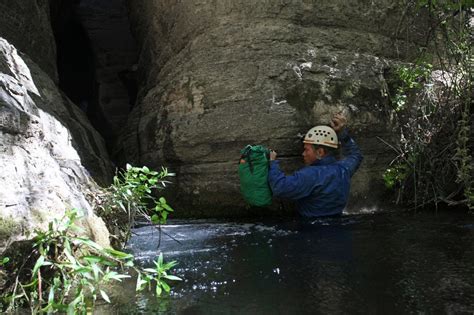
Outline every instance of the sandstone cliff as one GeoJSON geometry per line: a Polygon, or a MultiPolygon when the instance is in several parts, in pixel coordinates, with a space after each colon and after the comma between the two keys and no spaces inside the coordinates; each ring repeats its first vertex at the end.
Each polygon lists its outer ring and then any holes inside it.
{"type": "Polygon", "coordinates": [[[29,55],[32,60],[41,67],[41,69],[47,73],[51,79],[57,83],[58,78],[56,60],[56,45],[51,27],[50,12],[50,0],[27,1],[5,0],[0,2],[0,35],[6,39],[19,50],[29,55]]]}
{"type": "MultiPolygon", "coordinates": [[[[288,172],[301,166],[301,145],[297,136],[317,124],[326,124],[333,113],[343,110],[349,114],[352,134],[362,148],[365,160],[353,180],[351,209],[370,209],[382,203],[385,193],[381,176],[394,154],[380,139],[389,140],[392,136],[387,90],[387,74],[399,61],[411,61],[420,47],[425,34],[424,18],[404,1],[379,0],[358,2],[301,0],[238,1],[222,0],[176,1],[166,0],[128,1],[130,20],[139,52],[138,78],[139,90],[135,106],[135,50],[132,39],[123,23],[127,23],[122,0],[104,2],[89,0],[71,5],[60,0],[30,2],[3,1],[0,35],[6,38],[2,64],[2,115],[12,116],[2,122],[5,167],[12,168],[20,159],[12,160],[16,147],[37,146],[23,155],[27,160],[41,155],[33,164],[38,165],[37,174],[50,174],[50,169],[59,168],[55,176],[64,177],[64,163],[72,163],[75,174],[69,179],[50,179],[48,184],[31,185],[21,193],[13,193],[28,176],[26,171],[19,177],[4,178],[6,184],[16,188],[4,193],[3,205],[18,204],[10,198],[21,198],[22,211],[31,206],[25,195],[41,186],[50,187],[51,195],[59,194],[57,205],[68,203],[86,208],[82,185],[90,180],[86,170],[99,181],[106,182],[111,176],[111,167],[103,141],[80,110],[57,90],[56,50],[50,21],[65,3],[75,12],[90,41],[95,67],[94,76],[98,109],[105,118],[102,131],[110,140],[122,132],[117,144],[108,144],[122,164],[129,163],[157,168],[165,165],[177,174],[175,183],[168,192],[178,213],[199,216],[228,215],[246,215],[245,204],[240,195],[237,166],[240,148],[250,143],[259,143],[277,150],[288,172]],[[9,64],[8,51],[20,50],[29,75],[9,64]],[[74,198],[64,197],[73,191],[74,198]],[[131,81],[128,87],[122,84],[131,81]]],[[[280,203],[276,201],[271,211],[279,211],[280,203]]]]}
{"type": "Polygon", "coordinates": [[[352,134],[361,147],[366,159],[353,180],[351,204],[361,209],[374,207],[383,199],[384,191],[381,175],[393,156],[391,150],[377,138],[390,139],[392,130],[387,117],[387,85],[385,74],[395,62],[412,58],[416,52],[424,30],[422,17],[416,17],[416,23],[407,23],[409,12],[402,2],[384,1],[272,1],[178,1],[153,0],[149,1],[129,1],[132,25],[140,49],[139,64],[140,90],[138,100],[123,136],[122,147],[126,160],[154,167],[165,165],[177,172],[175,207],[192,215],[245,214],[236,171],[239,151],[246,144],[259,143],[277,150],[290,172],[300,166],[301,145],[295,136],[318,124],[326,124],[333,113],[344,109],[350,113],[352,134]]]}
{"type": "Polygon", "coordinates": [[[86,217],[83,223],[91,237],[104,245],[108,244],[108,233],[103,222],[93,214],[91,207],[85,197],[86,193],[95,190],[97,186],[92,179],[90,172],[106,181],[111,178],[112,170],[103,141],[96,131],[91,127],[84,114],[59,91],[53,81],[43,70],[4,39],[0,37],[0,167],[2,171],[0,177],[0,247],[4,246],[6,242],[28,236],[34,228],[47,228],[48,221],[62,217],[67,209],[76,208],[82,210],[86,217]],[[89,173],[83,165],[90,165],[89,173]]]}

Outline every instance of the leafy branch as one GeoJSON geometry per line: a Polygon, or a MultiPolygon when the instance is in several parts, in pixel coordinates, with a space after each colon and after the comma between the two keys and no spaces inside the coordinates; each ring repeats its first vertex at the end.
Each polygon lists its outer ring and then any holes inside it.
{"type": "MultiPolygon", "coordinates": [[[[12,311],[19,307],[28,305],[32,313],[66,312],[70,314],[85,314],[91,311],[99,297],[110,304],[110,299],[107,290],[112,282],[120,282],[124,279],[130,278],[128,272],[131,268],[138,274],[136,291],[142,291],[144,281],[150,289],[154,283],[157,296],[161,295],[162,290],[169,292],[170,288],[166,281],[182,280],[178,277],[167,273],[177,262],[163,263],[163,257],[161,253],[155,263],[156,268],[142,268],[134,264],[134,259],[133,255],[109,248],[105,248],[87,238],[76,235],[82,232],[74,223],[79,218],[76,209],[68,212],[62,220],[55,220],[50,223],[47,231],[36,231],[31,252],[15,272],[15,280],[8,291],[2,297],[2,303],[8,311],[12,311]]],[[[3,258],[2,263],[9,262],[3,258]]]]}

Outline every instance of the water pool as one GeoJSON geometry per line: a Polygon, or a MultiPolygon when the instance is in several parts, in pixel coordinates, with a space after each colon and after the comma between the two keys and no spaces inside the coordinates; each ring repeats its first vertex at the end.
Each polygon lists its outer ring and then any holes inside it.
{"type": "Polygon", "coordinates": [[[134,282],[126,283],[114,299],[114,304],[99,307],[98,313],[143,314],[326,314],[398,314],[421,313],[472,314],[474,310],[474,216],[454,213],[393,214],[389,213],[347,216],[304,223],[296,221],[228,222],[202,220],[170,221],[161,234],[150,225],[136,228],[127,248],[146,266],[163,250],[166,261],[175,260],[179,262],[174,273],[185,280],[174,284],[171,295],[158,299],[147,293],[134,296],[134,282]]]}

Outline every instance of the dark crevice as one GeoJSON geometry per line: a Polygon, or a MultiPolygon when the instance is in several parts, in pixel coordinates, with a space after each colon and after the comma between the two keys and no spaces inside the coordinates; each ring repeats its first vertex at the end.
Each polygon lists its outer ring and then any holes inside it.
{"type": "MultiPolygon", "coordinates": [[[[120,16],[125,13],[119,9],[123,1],[116,0],[98,5],[92,1],[82,0],[50,0],[51,21],[57,49],[57,63],[59,82],[59,87],[66,95],[74,103],[86,114],[92,125],[104,138],[109,153],[118,150],[114,146],[127,120],[127,111],[131,112],[138,95],[136,65],[133,65],[134,60],[123,56],[123,51],[116,50],[118,46],[122,44],[123,37],[109,38],[102,42],[102,36],[108,32],[121,34],[122,29],[119,22],[128,23],[127,19],[120,16]],[[91,27],[96,21],[98,15],[105,19],[98,29],[91,27]],[[112,69],[123,67],[114,74],[112,69]],[[126,91],[128,99],[124,98],[122,91],[126,91]],[[108,48],[104,52],[102,45],[108,48]]],[[[132,36],[123,41],[128,44],[129,51],[133,51],[132,36]]],[[[116,155],[109,154],[119,159],[116,155]]]]}
{"type": "Polygon", "coordinates": [[[59,87],[68,97],[73,102],[87,115],[92,124],[106,140],[108,140],[107,127],[106,121],[103,113],[98,109],[97,85],[95,75],[95,67],[93,51],[88,37],[76,13],[76,6],[80,4],[80,0],[66,1],[57,0],[52,2],[51,7],[51,14],[52,26],[55,37],[57,52],[57,60],[59,83],[59,87]]]}
{"type": "Polygon", "coordinates": [[[118,73],[118,76],[126,89],[129,97],[129,110],[131,111],[135,104],[137,98],[138,92],[137,72],[136,70],[138,69],[133,69],[129,70],[125,70],[118,73]]]}
{"type": "Polygon", "coordinates": [[[62,2],[59,14],[54,30],[57,48],[57,60],[59,80],[59,86],[68,96],[77,105],[86,113],[91,106],[95,99],[94,91],[95,79],[93,53],[87,35],[74,12],[74,6],[70,5],[70,2],[62,2]]]}

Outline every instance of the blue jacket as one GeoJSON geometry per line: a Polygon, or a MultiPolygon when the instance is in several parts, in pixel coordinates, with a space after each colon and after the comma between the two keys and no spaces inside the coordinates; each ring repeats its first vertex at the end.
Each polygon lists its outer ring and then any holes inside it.
{"type": "Polygon", "coordinates": [[[363,158],[361,153],[357,145],[353,139],[349,137],[345,129],[340,136],[342,147],[343,159],[338,160],[333,156],[327,156],[320,160],[315,161],[312,165],[304,167],[290,176],[286,176],[279,168],[279,161],[277,160],[271,162],[268,176],[268,180],[274,196],[289,199],[296,200],[298,210],[301,216],[308,218],[341,214],[347,203],[350,189],[350,181],[352,176],[359,166],[363,158]]]}

